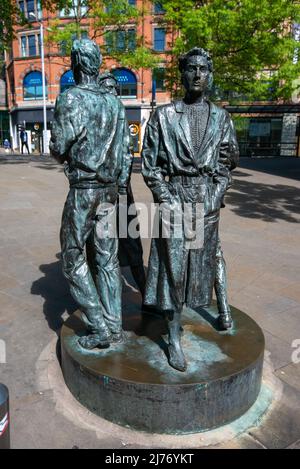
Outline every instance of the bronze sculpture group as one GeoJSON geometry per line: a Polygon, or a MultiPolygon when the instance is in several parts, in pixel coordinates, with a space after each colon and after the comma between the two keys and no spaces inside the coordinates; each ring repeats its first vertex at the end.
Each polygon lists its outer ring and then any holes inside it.
{"type": "MultiPolygon", "coordinates": [[[[127,262],[136,273],[145,307],[154,307],[166,316],[169,334],[168,353],[169,365],[180,371],[186,371],[187,365],[181,344],[181,317],[184,304],[194,307],[211,305],[213,288],[216,294],[220,329],[228,329],[233,325],[227,298],[226,271],[218,231],[219,217],[225,193],[231,183],[231,173],[238,161],[238,147],[233,125],[228,113],[208,100],[207,93],[212,85],[213,67],[209,54],[201,48],[194,48],[180,58],[179,67],[186,92],[183,99],[157,108],[147,124],[142,152],[143,178],[153,194],[154,202],[168,207],[200,204],[203,208],[203,245],[191,249],[182,226],[180,236],[159,236],[152,239],[147,278],[142,265],[142,249],[139,240],[123,242],[123,250],[129,259],[131,251],[137,251],[136,260],[127,262]]],[[[131,195],[130,180],[132,156],[128,126],[123,105],[116,95],[114,77],[109,74],[99,75],[101,56],[98,46],[90,40],[74,41],[71,57],[76,86],[62,93],[57,100],[52,130],[51,151],[55,158],[65,165],[65,172],[70,184],[70,189],[64,209],[61,230],[61,240],[63,272],[69,282],[72,295],[78,303],[87,327],[88,334],[78,340],[83,348],[107,347],[112,343],[124,340],[122,328],[121,305],[122,290],[117,236],[104,236],[98,225],[114,225],[120,195],[131,195]]]]}

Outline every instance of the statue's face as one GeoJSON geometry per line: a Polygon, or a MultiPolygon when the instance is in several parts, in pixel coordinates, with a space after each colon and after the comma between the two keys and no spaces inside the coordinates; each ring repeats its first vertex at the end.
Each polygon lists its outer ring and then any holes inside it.
{"type": "Polygon", "coordinates": [[[101,85],[100,85],[102,89],[103,89],[108,93],[115,95],[117,95],[116,84],[115,80],[111,78],[106,78],[106,79],[102,81],[101,85]]]}
{"type": "Polygon", "coordinates": [[[188,59],[184,70],[182,74],[182,81],[184,86],[188,92],[197,95],[201,95],[208,87],[209,83],[210,73],[207,61],[205,57],[199,56],[192,56],[188,58],[188,59]]]}

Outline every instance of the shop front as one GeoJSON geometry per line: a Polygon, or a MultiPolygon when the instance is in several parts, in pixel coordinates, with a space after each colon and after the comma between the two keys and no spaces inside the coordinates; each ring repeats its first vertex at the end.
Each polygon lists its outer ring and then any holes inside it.
{"type": "Polygon", "coordinates": [[[7,110],[0,110],[0,146],[2,146],[4,145],[4,141],[6,140],[10,141],[9,121],[9,114],[7,110]]]}
{"type": "Polygon", "coordinates": [[[247,117],[233,116],[239,144],[241,156],[253,157],[262,156],[280,156],[281,148],[282,122],[282,117],[247,117]]]}
{"type": "MultiPolygon", "coordinates": [[[[42,153],[43,131],[44,127],[43,116],[43,111],[42,107],[36,107],[34,108],[26,108],[14,110],[10,113],[11,122],[11,126],[13,134],[13,146],[16,150],[21,148],[20,141],[20,132],[22,128],[27,132],[29,149],[31,153],[42,153]]],[[[50,131],[53,118],[54,108],[47,107],[47,120],[48,142],[50,138],[50,131]]]]}
{"type": "Polygon", "coordinates": [[[267,157],[290,156],[300,156],[299,131],[299,127],[300,105],[275,105],[257,106],[253,105],[251,106],[228,106],[227,109],[230,112],[235,125],[240,151],[241,157],[267,157]]]}

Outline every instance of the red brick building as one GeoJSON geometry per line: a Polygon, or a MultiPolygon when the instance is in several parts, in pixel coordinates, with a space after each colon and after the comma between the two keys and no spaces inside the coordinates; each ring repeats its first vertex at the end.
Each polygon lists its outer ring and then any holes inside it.
{"type": "MultiPolygon", "coordinates": [[[[7,106],[3,102],[1,109],[1,141],[10,134],[14,149],[19,147],[19,135],[18,128],[25,125],[27,132],[32,151],[40,152],[42,146],[43,112],[41,63],[39,34],[41,21],[47,37],[47,29],[54,18],[59,18],[61,25],[74,21],[72,11],[59,11],[51,14],[45,10],[41,11],[40,0],[15,0],[28,19],[30,25],[16,28],[16,37],[12,45],[11,51],[6,53],[7,106]],[[7,120],[7,107],[9,114],[9,131],[5,127],[7,120]]],[[[141,146],[145,126],[151,111],[153,74],[156,78],[156,99],[157,105],[170,101],[170,95],[165,91],[164,80],[164,72],[166,64],[170,57],[169,53],[173,39],[164,21],[164,13],[159,3],[148,0],[127,0],[130,4],[146,11],[135,26],[134,22],[124,26],[126,31],[114,38],[124,48],[134,47],[136,34],[143,39],[144,45],[153,51],[159,59],[158,68],[153,72],[148,69],[129,70],[121,67],[107,56],[102,71],[109,69],[118,79],[121,98],[127,110],[127,115],[134,137],[135,153],[138,154],[141,146]],[[122,34],[126,34],[126,41],[122,34]]],[[[277,103],[270,100],[269,102],[243,103],[233,106],[226,106],[236,120],[237,133],[242,156],[300,156],[300,102],[277,103]]],[[[63,45],[50,47],[45,40],[45,71],[47,90],[47,128],[50,129],[56,98],[60,92],[74,84],[69,59],[65,54],[63,45]]],[[[93,31],[88,18],[84,22],[87,36],[93,37],[93,31]]],[[[97,39],[103,51],[104,35],[97,39]]],[[[80,0],[72,0],[74,5],[80,5],[80,0]]],[[[300,25],[296,30],[300,39],[300,25]]]]}
{"type": "MultiPolygon", "coordinates": [[[[19,128],[24,125],[28,132],[29,142],[33,151],[41,151],[43,122],[42,80],[41,65],[40,22],[42,22],[46,38],[48,26],[53,18],[60,18],[62,26],[66,23],[72,21],[72,12],[61,11],[54,14],[40,8],[40,0],[16,0],[30,23],[28,27],[16,27],[16,35],[10,51],[6,53],[7,96],[10,119],[10,131],[14,149],[19,147],[19,128]]],[[[137,132],[135,138],[135,153],[139,152],[144,129],[151,110],[152,90],[152,77],[156,76],[156,100],[158,105],[169,101],[169,94],[165,91],[164,80],[164,69],[171,39],[163,22],[163,11],[160,5],[146,0],[129,0],[129,3],[138,7],[145,7],[147,12],[136,26],[129,23],[128,31],[143,37],[145,45],[153,50],[160,59],[157,69],[153,72],[148,69],[129,70],[121,67],[108,57],[105,61],[105,69],[113,72],[118,80],[121,98],[126,108],[128,120],[132,127],[133,133],[137,132]]],[[[65,56],[62,46],[50,46],[44,41],[48,129],[50,128],[56,99],[60,92],[73,84],[69,58],[65,56]]],[[[86,23],[87,36],[93,37],[87,18],[86,23]]],[[[98,40],[100,47],[104,40],[102,35],[98,40]]],[[[122,36],[119,41],[122,45],[122,36]]]]}

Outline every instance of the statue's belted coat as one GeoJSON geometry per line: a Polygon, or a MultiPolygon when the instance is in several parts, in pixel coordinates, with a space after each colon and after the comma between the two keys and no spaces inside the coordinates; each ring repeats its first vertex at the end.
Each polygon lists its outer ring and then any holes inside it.
{"type": "Polygon", "coordinates": [[[231,182],[231,170],[236,166],[239,154],[235,131],[230,117],[227,111],[209,102],[209,115],[205,135],[199,151],[195,155],[191,139],[190,128],[184,102],[179,101],[157,108],[148,122],[145,134],[142,153],[143,167],[142,171],[146,183],[152,191],[155,203],[198,203],[202,204],[204,216],[204,241],[200,248],[190,249],[191,245],[184,236],[158,237],[152,239],[144,304],[153,305],[163,310],[173,310],[181,307],[183,302],[192,307],[210,305],[215,276],[216,255],[219,215],[224,195],[231,182]]]}

